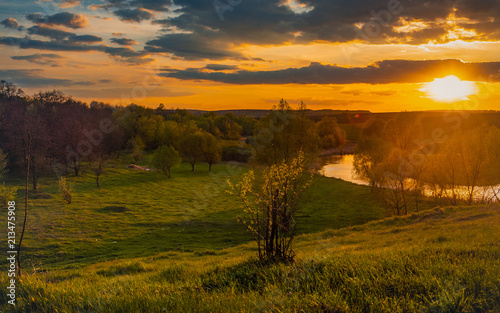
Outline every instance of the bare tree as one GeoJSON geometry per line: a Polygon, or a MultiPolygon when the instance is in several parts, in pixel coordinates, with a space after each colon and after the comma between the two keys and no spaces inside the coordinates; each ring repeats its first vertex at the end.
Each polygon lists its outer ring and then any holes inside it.
{"type": "Polygon", "coordinates": [[[31,144],[32,140],[30,130],[26,129],[27,140],[26,157],[26,165],[25,188],[25,208],[23,226],[19,242],[18,249],[17,257],[18,269],[18,275],[21,276],[21,254],[22,242],[24,235],[26,227],[27,217],[28,212],[29,184],[30,167],[31,159],[31,144]]]}

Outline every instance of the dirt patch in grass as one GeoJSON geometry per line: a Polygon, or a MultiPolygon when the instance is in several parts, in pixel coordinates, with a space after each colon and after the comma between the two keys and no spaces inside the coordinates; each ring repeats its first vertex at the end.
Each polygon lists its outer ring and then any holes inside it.
{"type": "Polygon", "coordinates": [[[152,171],[152,169],[142,166],[140,166],[135,164],[131,164],[126,167],[129,169],[145,171],[152,171]]]}

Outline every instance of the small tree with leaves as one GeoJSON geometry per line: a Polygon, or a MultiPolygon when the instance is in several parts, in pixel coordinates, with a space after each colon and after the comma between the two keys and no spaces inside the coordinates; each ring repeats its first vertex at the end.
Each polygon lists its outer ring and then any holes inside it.
{"type": "Polygon", "coordinates": [[[180,144],[180,150],[182,154],[184,160],[190,164],[191,164],[191,171],[194,171],[195,167],[195,164],[203,160],[203,156],[201,148],[204,144],[205,138],[203,133],[199,131],[188,135],[181,139],[180,144]]]}
{"type": "Polygon", "coordinates": [[[249,171],[236,186],[230,185],[231,193],[235,193],[243,200],[245,216],[239,218],[257,242],[259,259],[264,262],[286,262],[293,261],[295,254],[292,248],[292,244],[296,233],[296,223],[294,215],[298,208],[302,192],[310,186],[312,176],[306,172],[304,156],[301,151],[298,156],[288,161],[273,165],[265,168],[258,178],[253,170],[249,171]]]}
{"type": "Polygon", "coordinates": [[[214,136],[208,133],[204,133],[203,136],[204,138],[203,143],[201,147],[201,152],[204,160],[209,166],[209,171],[211,171],[211,169],[212,165],[217,163],[221,160],[222,152],[221,148],[214,136]]]}
{"type": "Polygon", "coordinates": [[[162,171],[166,175],[171,179],[171,168],[175,166],[181,162],[181,158],[180,158],[178,153],[173,147],[164,145],[158,148],[155,152],[153,156],[153,166],[162,171]]]}

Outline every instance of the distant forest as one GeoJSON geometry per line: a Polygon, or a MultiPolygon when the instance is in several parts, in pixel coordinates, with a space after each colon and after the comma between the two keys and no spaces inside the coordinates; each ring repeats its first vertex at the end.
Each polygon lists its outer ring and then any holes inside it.
{"type": "MultiPolygon", "coordinates": [[[[271,109],[262,115],[265,110],[253,111],[261,117],[254,117],[236,113],[245,112],[210,112],[190,111],[182,109],[166,109],[162,104],[153,109],[133,104],[123,107],[115,107],[94,100],[89,104],[77,100],[59,91],[38,92],[30,97],[13,84],[3,81],[0,84],[0,147],[7,170],[20,173],[24,170],[28,151],[30,156],[30,174],[33,188],[36,192],[38,178],[45,175],[80,175],[83,163],[99,164],[110,158],[119,157],[120,152],[127,151],[137,163],[143,158],[145,152],[153,151],[163,146],[169,147],[194,169],[196,163],[207,163],[210,169],[211,164],[223,161],[247,162],[251,159],[259,159],[264,162],[272,155],[264,149],[256,149],[261,152],[256,155],[252,150],[252,145],[258,145],[260,141],[270,144],[265,137],[269,122],[271,109]]],[[[299,110],[294,110],[283,100],[280,108],[296,115],[287,127],[288,131],[300,124],[307,123],[296,130],[296,142],[291,149],[301,149],[314,151],[342,146],[346,141],[346,131],[339,127],[334,118],[325,117],[316,124],[305,114],[310,111],[303,107],[299,110]]]]}

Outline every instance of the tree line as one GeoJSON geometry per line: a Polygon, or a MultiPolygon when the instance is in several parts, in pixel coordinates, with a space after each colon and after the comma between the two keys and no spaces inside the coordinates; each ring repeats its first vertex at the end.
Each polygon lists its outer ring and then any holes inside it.
{"type": "MultiPolygon", "coordinates": [[[[25,95],[23,91],[10,83],[4,81],[0,83],[0,148],[2,152],[2,167],[21,172],[25,166],[26,150],[30,149],[32,189],[36,191],[38,178],[42,175],[67,175],[71,173],[76,176],[80,175],[83,162],[94,164],[97,177],[102,172],[103,164],[107,159],[117,156],[120,151],[129,151],[137,163],[144,157],[144,151],[151,151],[166,145],[182,155],[193,166],[198,162],[206,161],[210,166],[221,160],[222,150],[216,138],[237,140],[243,135],[251,135],[255,119],[231,115],[219,116],[210,113],[197,117],[184,110],[149,109],[133,104],[126,107],[113,107],[101,102],[94,101],[89,104],[79,101],[58,91],[39,92],[32,96],[25,95]],[[31,139],[28,143],[28,134],[31,139]]],[[[163,147],[160,152],[167,151],[163,147]]]]}
{"type": "MultiPolygon", "coordinates": [[[[115,107],[96,101],[85,103],[57,91],[39,92],[31,96],[27,95],[13,84],[1,80],[0,85],[0,148],[10,169],[21,172],[25,166],[26,150],[31,149],[31,186],[36,192],[38,177],[45,175],[65,176],[71,174],[79,176],[83,170],[91,169],[97,178],[97,186],[106,161],[127,150],[137,164],[143,159],[147,151],[156,151],[153,160],[154,166],[170,177],[170,168],[182,161],[189,163],[193,171],[197,163],[206,163],[210,171],[212,165],[220,161],[230,161],[247,162],[251,160],[261,163],[277,162],[278,158],[285,157],[295,150],[315,151],[343,145],[347,139],[345,133],[333,118],[326,118],[316,123],[305,116],[306,107],[299,108],[292,122],[278,126],[283,130],[269,136],[269,124],[274,117],[272,113],[260,119],[228,113],[221,116],[213,112],[197,115],[183,109],[167,109],[161,104],[155,109],[147,108],[133,104],[123,107],[115,107]],[[244,144],[237,141],[246,137],[244,144]],[[28,134],[32,137],[28,143],[28,134]]],[[[282,104],[289,113],[293,111],[283,99],[282,104]]]]}
{"type": "Polygon", "coordinates": [[[441,127],[425,132],[421,114],[415,113],[403,112],[389,120],[376,119],[363,129],[354,160],[355,173],[358,177],[369,182],[372,191],[385,205],[388,215],[403,215],[419,210],[419,206],[425,198],[434,198],[437,202],[454,205],[481,202],[485,203],[499,200],[495,186],[500,184],[500,130],[496,126],[485,123],[474,127],[459,128],[450,133],[445,132],[441,127]]]}

